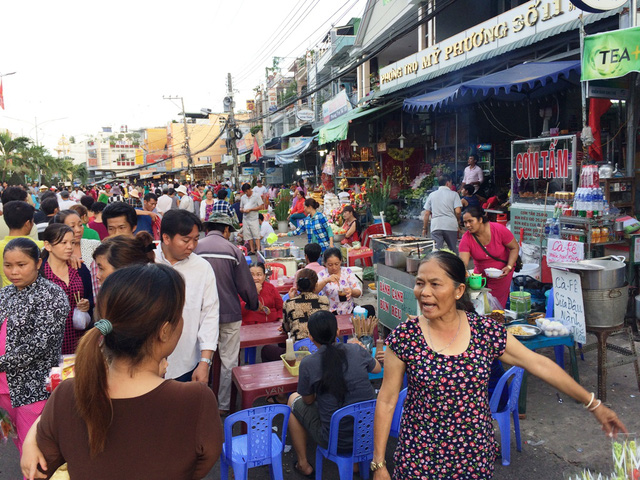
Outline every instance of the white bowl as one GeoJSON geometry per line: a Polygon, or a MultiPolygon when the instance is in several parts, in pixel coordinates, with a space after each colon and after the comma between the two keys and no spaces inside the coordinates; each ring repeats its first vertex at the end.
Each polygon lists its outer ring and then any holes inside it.
{"type": "Polygon", "coordinates": [[[502,275],[502,271],[496,268],[488,268],[484,270],[485,275],[489,278],[498,278],[502,275]]]}

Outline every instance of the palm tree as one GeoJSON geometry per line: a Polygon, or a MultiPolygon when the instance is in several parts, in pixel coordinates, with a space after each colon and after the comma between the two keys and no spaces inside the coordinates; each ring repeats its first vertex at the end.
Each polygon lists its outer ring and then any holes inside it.
{"type": "Polygon", "coordinates": [[[85,164],[78,164],[80,165],[75,165],[73,168],[73,179],[76,180],[74,179],[80,180],[80,183],[85,184],[87,183],[88,177],[89,175],[85,164]]]}
{"type": "Polygon", "coordinates": [[[12,174],[17,173],[21,174],[26,173],[28,169],[24,167],[23,163],[21,162],[24,151],[28,148],[32,141],[26,137],[22,137],[12,138],[11,134],[7,132],[0,132],[0,169],[2,172],[2,181],[12,174]]]}

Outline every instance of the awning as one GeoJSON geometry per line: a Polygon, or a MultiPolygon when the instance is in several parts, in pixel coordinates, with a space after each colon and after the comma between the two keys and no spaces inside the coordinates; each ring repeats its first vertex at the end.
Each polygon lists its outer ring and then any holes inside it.
{"type": "Polygon", "coordinates": [[[465,104],[482,101],[488,98],[495,98],[505,101],[519,101],[547,95],[566,87],[562,84],[558,85],[561,80],[569,80],[573,73],[576,80],[579,84],[580,61],[540,62],[533,62],[521,64],[511,68],[482,77],[411,98],[405,99],[403,108],[407,111],[414,112],[434,110],[442,106],[453,104],[465,104]]]}
{"type": "Polygon", "coordinates": [[[308,150],[312,143],[317,137],[316,136],[306,138],[299,143],[280,152],[276,153],[275,157],[275,161],[276,165],[283,165],[292,163],[297,160],[299,156],[303,153],[308,150]]]}
{"type": "Polygon", "coordinates": [[[347,137],[349,123],[355,119],[375,112],[387,107],[386,105],[367,109],[363,107],[359,107],[350,111],[346,114],[326,124],[319,128],[318,144],[321,145],[331,142],[345,140],[347,137]]]}

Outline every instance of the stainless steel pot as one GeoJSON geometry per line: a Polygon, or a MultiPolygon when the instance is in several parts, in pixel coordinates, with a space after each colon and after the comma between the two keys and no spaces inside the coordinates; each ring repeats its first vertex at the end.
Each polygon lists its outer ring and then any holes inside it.
{"type": "Polygon", "coordinates": [[[577,263],[576,268],[580,265],[591,265],[603,268],[598,270],[574,270],[581,276],[582,290],[599,290],[624,287],[626,280],[626,266],[623,257],[611,256],[610,259],[600,259],[584,260],[577,263]]]}
{"type": "Polygon", "coordinates": [[[596,327],[613,327],[618,326],[624,323],[628,300],[628,285],[624,285],[623,287],[619,288],[596,290],[582,290],[584,306],[585,322],[587,326],[596,327]]]}
{"type": "Polygon", "coordinates": [[[280,246],[277,245],[273,246],[264,248],[264,259],[273,259],[287,257],[291,257],[291,251],[290,247],[280,246]]]}
{"type": "Polygon", "coordinates": [[[406,270],[407,266],[407,260],[408,252],[401,250],[386,249],[385,252],[385,265],[402,270],[406,270]]]}
{"type": "Polygon", "coordinates": [[[406,271],[409,273],[416,273],[418,270],[419,265],[423,259],[424,259],[425,255],[418,257],[417,252],[416,254],[412,254],[407,257],[406,260],[406,271]]]}

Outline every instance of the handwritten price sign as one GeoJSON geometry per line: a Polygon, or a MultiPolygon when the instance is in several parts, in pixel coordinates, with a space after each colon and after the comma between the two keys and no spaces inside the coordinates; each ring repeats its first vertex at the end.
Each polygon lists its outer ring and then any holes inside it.
{"type": "Polygon", "coordinates": [[[552,268],[554,304],[554,317],[561,320],[569,329],[573,335],[575,341],[582,343],[586,343],[586,328],[580,275],[552,268]]]}
{"type": "Polygon", "coordinates": [[[584,259],[584,244],[579,242],[570,241],[558,239],[549,239],[547,249],[547,263],[558,262],[576,262],[584,259]]]}

